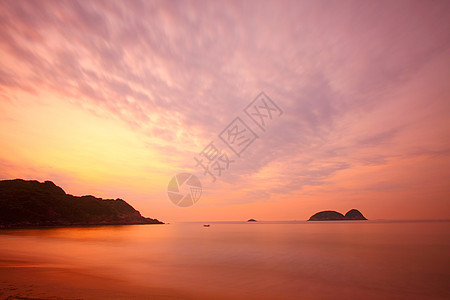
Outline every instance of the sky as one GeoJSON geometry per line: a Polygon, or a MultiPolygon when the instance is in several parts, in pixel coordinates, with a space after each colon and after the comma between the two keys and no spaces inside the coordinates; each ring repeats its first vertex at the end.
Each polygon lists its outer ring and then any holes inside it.
{"type": "Polygon", "coordinates": [[[320,210],[335,210],[343,213],[357,207],[368,219],[450,219],[450,1],[444,1],[68,1],[10,1],[0,0],[0,179],[51,180],[70,194],[124,199],[144,215],[168,222],[235,220],[304,220],[320,210]],[[179,207],[169,199],[167,189],[171,178],[180,173],[194,174],[202,184],[201,198],[190,207],[179,207]],[[214,181],[194,159],[207,158],[204,149],[213,144],[230,163],[214,181]],[[257,137],[250,142],[238,156],[232,150],[231,132],[236,117],[257,137]],[[262,91],[268,105],[276,104],[280,111],[259,109],[266,117],[245,113],[245,107],[253,109],[262,91]],[[265,127],[256,126],[261,117],[265,127]]]}

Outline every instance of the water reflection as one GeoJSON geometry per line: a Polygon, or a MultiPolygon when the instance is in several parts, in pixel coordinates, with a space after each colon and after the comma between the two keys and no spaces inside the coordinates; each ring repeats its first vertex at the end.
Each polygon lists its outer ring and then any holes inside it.
{"type": "MultiPolygon", "coordinates": [[[[1,276],[13,267],[53,267],[69,269],[93,276],[100,276],[110,282],[121,281],[121,286],[130,285],[137,291],[142,287],[155,286],[184,292],[188,295],[208,295],[238,298],[276,298],[295,299],[299,297],[312,297],[331,298],[337,294],[381,298],[388,296],[408,297],[435,296],[448,296],[446,279],[449,275],[447,265],[441,262],[449,261],[449,222],[353,222],[309,223],[264,222],[256,224],[236,223],[214,223],[207,229],[200,223],[161,225],[114,226],[17,230],[0,230],[1,276]]],[[[98,285],[99,290],[106,288],[114,290],[114,285],[98,285]]],[[[76,280],[70,283],[76,287],[76,280]]]]}

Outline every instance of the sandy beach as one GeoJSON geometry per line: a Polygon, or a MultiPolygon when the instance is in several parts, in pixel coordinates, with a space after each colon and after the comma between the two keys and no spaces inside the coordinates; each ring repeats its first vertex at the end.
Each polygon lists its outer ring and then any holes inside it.
{"type": "Polygon", "coordinates": [[[112,275],[108,276],[99,275],[85,269],[70,267],[71,266],[63,267],[47,263],[36,264],[35,262],[16,259],[4,260],[0,260],[0,299],[150,299],[199,299],[202,295],[191,296],[180,293],[175,290],[152,287],[139,286],[123,280],[112,275]]]}

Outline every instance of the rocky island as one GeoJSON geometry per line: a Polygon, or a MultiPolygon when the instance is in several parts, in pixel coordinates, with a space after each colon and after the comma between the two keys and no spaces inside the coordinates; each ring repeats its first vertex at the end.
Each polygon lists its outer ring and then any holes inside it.
{"type": "Polygon", "coordinates": [[[256,222],[258,221],[254,219],[250,219],[246,222],[256,222]]]}
{"type": "Polygon", "coordinates": [[[346,220],[367,220],[362,214],[361,212],[355,209],[352,209],[349,211],[344,215],[338,212],[334,211],[325,211],[319,212],[310,217],[308,221],[325,221],[346,220]]]}
{"type": "Polygon", "coordinates": [[[79,197],[68,194],[61,188],[50,181],[46,181],[42,183],[35,181],[28,181],[18,179],[14,180],[6,180],[0,181],[0,228],[55,226],[96,225],[120,225],[143,224],[165,224],[159,220],[144,217],[128,203],[121,199],[104,199],[91,196],[83,196],[79,197]]]}

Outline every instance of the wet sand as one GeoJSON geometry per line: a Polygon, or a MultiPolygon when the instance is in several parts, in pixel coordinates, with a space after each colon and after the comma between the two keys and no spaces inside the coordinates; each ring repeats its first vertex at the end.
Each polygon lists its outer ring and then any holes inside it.
{"type": "Polygon", "coordinates": [[[74,268],[69,266],[67,267],[53,266],[52,264],[37,264],[30,261],[18,260],[10,259],[12,260],[0,260],[0,299],[196,299],[206,297],[201,295],[192,296],[184,294],[174,290],[151,287],[139,286],[111,276],[101,276],[93,273],[88,270],[74,268]]]}

